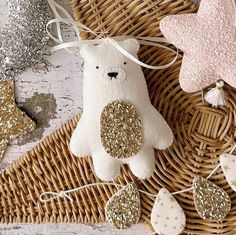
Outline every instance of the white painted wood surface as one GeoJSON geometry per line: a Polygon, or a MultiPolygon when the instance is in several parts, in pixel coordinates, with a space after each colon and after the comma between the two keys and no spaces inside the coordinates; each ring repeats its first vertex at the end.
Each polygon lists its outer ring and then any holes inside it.
{"type": "MultiPolygon", "coordinates": [[[[44,137],[51,133],[63,123],[77,114],[81,110],[82,104],[82,64],[83,62],[78,53],[72,54],[68,54],[62,51],[44,57],[50,61],[51,65],[46,72],[33,72],[31,68],[16,79],[16,90],[17,102],[23,106],[25,101],[36,93],[41,94],[53,94],[56,101],[56,112],[48,123],[48,127],[44,127],[43,137],[44,137]]],[[[142,225],[135,226],[131,229],[124,231],[118,231],[112,228],[108,225],[93,225],[71,224],[42,224],[38,225],[28,224],[12,224],[6,225],[0,224],[0,235],[76,235],[148,235],[146,228],[142,225]]],[[[7,150],[7,152],[3,161],[0,165],[0,169],[4,169],[9,164],[37,144],[41,140],[39,139],[20,146],[17,140],[12,141],[7,150]]],[[[7,0],[0,0],[0,22],[2,26],[6,22],[8,13],[7,0]]],[[[69,0],[56,0],[61,4],[69,10],[69,0]]],[[[40,107],[34,107],[38,109],[40,113],[40,107]]],[[[65,34],[70,34],[70,32],[65,32],[65,34]]]]}

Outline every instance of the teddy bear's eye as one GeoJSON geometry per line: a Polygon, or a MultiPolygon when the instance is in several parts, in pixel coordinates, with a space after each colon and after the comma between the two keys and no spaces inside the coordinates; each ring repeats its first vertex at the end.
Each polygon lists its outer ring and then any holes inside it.
{"type": "Polygon", "coordinates": [[[124,65],[128,64],[126,63],[128,62],[124,62],[124,65]]]}
{"type": "Polygon", "coordinates": [[[96,69],[99,69],[99,66],[96,66],[96,69]]]}

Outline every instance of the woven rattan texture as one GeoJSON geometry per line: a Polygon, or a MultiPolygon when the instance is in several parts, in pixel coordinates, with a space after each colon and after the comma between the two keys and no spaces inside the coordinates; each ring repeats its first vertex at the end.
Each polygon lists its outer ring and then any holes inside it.
{"type": "MultiPolygon", "coordinates": [[[[156,169],[154,175],[149,180],[141,181],[134,177],[125,165],[122,169],[122,174],[116,182],[123,184],[131,181],[136,183],[140,189],[156,194],[161,187],[165,187],[171,191],[177,191],[191,186],[192,179],[196,175],[207,176],[217,164],[221,153],[229,151],[234,142],[236,121],[236,94],[232,88],[226,86],[226,92],[228,96],[228,101],[225,107],[217,109],[211,108],[202,102],[201,93],[193,94],[186,94],[179,88],[178,75],[181,62],[179,59],[170,69],[160,71],[144,70],[147,81],[152,102],[170,124],[175,134],[175,140],[173,146],[165,151],[156,151],[156,169]]],[[[99,181],[94,175],[91,159],[87,158],[79,159],[72,156],[68,149],[68,145],[71,133],[79,119],[78,116],[67,123],[20,159],[14,163],[0,176],[0,219],[2,223],[21,222],[31,222],[35,223],[48,222],[97,223],[105,221],[104,206],[107,200],[116,192],[116,188],[111,186],[97,186],[70,195],[76,200],[72,203],[67,199],[58,199],[46,204],[40,203],[38,198],[41,192],[49,191],[59,191],[69,189],[99,181]]],[[[164,15],[196,11],[197,7],[189,0],[105,0],[72,0],[72,6],[76,19],[96,31],[109,31],[109,35],[126,35],[153,36],[160,35],[159,22],[164,15]]],[[[175,196],[187,214],[187,225],[184,234],[208,235],[213,234],[236,234],[236,197],[225,180],[220,170],[212,179],[215,183],[229,192],[232,200],[232,210],[226,219],[221,223],[211,223],[200,219],[193,205],[192,193],[187,193],[175,196]]],[[[171,60],[174,54],[151,47],[142,47],[140,51],[140,60],[150,64],[162,64],[171,60]]],[[[150,225],[150,213],[155,199],[141,194],[142,206],[142,217],[140,222],[147,225],[151,234],[155,234],[150,225]]],[[[90,36],[84,33],[83,38],[90,36]]]]}

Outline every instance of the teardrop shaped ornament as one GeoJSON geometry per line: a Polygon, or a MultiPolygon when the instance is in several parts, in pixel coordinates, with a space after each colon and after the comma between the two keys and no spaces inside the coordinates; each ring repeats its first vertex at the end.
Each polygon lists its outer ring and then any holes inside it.
{"type": "Polygon", "coordinates": [[[186,223],[186,217],[183,210],[172,194],[166,189],[162,188],[159,192],[158,194],[152,210],[151,217],[151,224],[154,229],[156,233],[164,235],[178,235],[182,233],[185,227],[186,223]]]}
{"type": "Polygon", "coordinates": [[[105,212],[106,216],[106,220],[116,228],[119,229],[127,229],[138,223],[140,219],[141,213],[140,199],[140,195],[137,186],[133,184],[129,184],[120,190],[109,199],[106,205],[105,212]]]}
{"type": "Polygon", "coordinates": [[[231,208],[231,200],[227,192],[222,189],[210,181],[203,178],[203,177],[198,176],[194,178],[193,184],[194,190],[193,195],[194,199],[195,207],[199,215],[202,219],[207,220],[214,222],[222,221],[227,215],[229,212],[231,208]]]}
{"type": "Polygon", "coordinates": [[[226,179],[228,183],[235,192],[236,192],[236,156],[231,154],[222,154],[220,157],[220,161],[221,167],[224,173],[226,179]]]}

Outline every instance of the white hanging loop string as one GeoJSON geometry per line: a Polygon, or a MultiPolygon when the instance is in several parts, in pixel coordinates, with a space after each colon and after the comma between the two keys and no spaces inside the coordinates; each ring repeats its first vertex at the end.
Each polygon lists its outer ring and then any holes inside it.
{"type": "Polygon", "coordinates": [[[91,184],[85,185],[80,187],[64,191],[56,192],[45,192],[41,194],[39,198],[41,202],[48,202],[53,200],[57,198],[61,198],[66,197],[72,202],[73,202],[73,199],[69,196],[66,194],[79,191],[85,189],[90,188],[88,187],[99,186],[108,185],[120,187],[121,188],[125,186],[123,186],[118,184],[112,183],[93,183],[91,184]],[[50,196],[50,198],[48,199],[44,199],[45,196],[50,196]]]}
{"type": "MultiPolygon", "coordinates": [[[[86,185],[73,189],[64,191],[56,192],[45,192],[41,194],[39,198],[41,202],[43,202],[45,203],[53,200],[57,198],[62,198],[66,197],[67,198],[72,202],[73,202],[73,199],[67,194],[69,193],[76,192],[81,190],[86,189],[90,187],[99,186],[109,185],[114,186],[118,188],[122,188],[126,186],[124,186],[119,184],[106,182],[102,183],[103,182],[99,183],[94,183],[86,185]],[[45,196],[49,196],[49,199],[44,199],[45,196]]],[[[139,192],[152,197],[156,197],[156,195],[149,193],[145,191],[138,189],[139,192]]]]}
{"type": "MultiPolygon", "coordinates": [[[[104,42],[104,40],[108,42],[116,48],[120,52],[131,60],[140,65],[147,68],[156,70],[165,69],[169,67],[175,63],[177,59],[179,54],[177,48],[176,56],[172,61],[167,64],[158,66],[154,66],[146,64],[142,62],[119,45],[119,43],[114,39],[118,39],[116,37],[112,38],[109,37],[105,38],[102,37],[95,32],[90,29],[86,26],[82,24],[75,22],[68,12],[66,10],[53,0],[47,0],[52,9],[55,15],[55,19],[50,20],[47,25],[46,29],[48,34],[55,42],[61,44],[51,50],[54,51],[62,49],[66,49],[67,51],[72,52],[67,48],[75,47],[79,47],[87,42],[91,45],[92,41],[94,45],[99,44],[104,42]],[[75,30],[76,34],[78,38],[78,41],[64,43],[60,27],[60,23],[64,23],[72,26],[75,30]],[[81,40],[79,30],[83,30],[92,34],[100,39],[94,40],[81,40]],[[57,32],[58,38],[54,37],[50,32],[48,28],[52,23],[56,23],[57,27],[57,32]],[[62,12],[66,18],[61,17],[58,11],[59,10],[62,12]]],[[[139,40],[137,36],[137,40],[144,45],[154,45],[158,47],[163,48],[173,52],[174,50],[156,42],[168,42],[163,38],[153,37],[140,37],[139,40]]],[[[122,37],[119,38],[122,39],[122,37]]]]}
{"type": "Polygon", "coordinates": [[[190,187],[192,188],[188,188],[180,191],[174,192],[173,191],[172,195],[176,195],[184,193],[189,192],[195,189],[193,188],[195,187],[190,187]]]}
{"type": "MultiPolygon", "coordinates": [[[[67,49],[73,47],[80,47],[84,45],[95,45],[103,43],[108,39],[116,41],[121,41],[129,38],[133,38],[130,36],[116,36],[112,38],[103,38],[88,40],[84,40],[68,42],[63,43],[53,47],[50,51],[55,51],[63,49],[67,49]]],[[[162,42],[167,43],[169,42],[163,38],[153,37],[135,37],[141,45],[145,45],[154,46],[168,50],[176,54],[176,59],[172,62],[173,64],[176,60],[178,56],[183,57],[178,53],[178,49],[177,48],[177,52],[173,49],[166,46],[158,43],[158,42],[162,42]]],[[[58,43],[60,43],[60,41],[52,35],[48,29],[49,25],[59,21],[67,24],[71,24],[72,23],[64,19],[53,19],[48,22],[48,26],[47,28],[48,34],[52,39],[58,43]]],[[[87,32],[91,32],[81,28],[80,30],[86,31],[87,32]]],[[[73,27],[77,28],[79,26],[73,25],[73,27]]]]}
{"type": "Polygon", "coordinates": [[[112,44],[115,48],[128,58],[143,67],[155,70],[159,70],[168,68],[169,67],[174,64],[178,57],[178,51],[176,54],[175,58],[169,63],[164,65],[158,66],[154,66],[146,64],[142,62],[138,59],[132,55],[123,48],[120,45],[117,41],[113,39],[108,37],[106,40],[112,44]]]}
{"type": "MultiPolygon", "coordinates": [[[[56,2],[53,0],[47,0],[54,14],[56,19],[60,19],[61,17],[58,11],[58,10],[67,18],[64,20],[67,20],[71,22],[73,22],[73,19],[69,13],[61,6],[56,2]]],[[[50,37],[55,41],[58,43],[64,43],[61,30],[61,26],[59,21],[55,21],[56,25],[57,32],[58,38],[58,39],[53,36],[49,31],[48,29],[50,24],[51,26],[53,20],[51,20],[47,23],[46,28],[46,30],[49,36],[50,37]]],[[[77,36],[79,40],[80,38],[80,33],[78,28],[77,27],[73,27],[76,33],[76,37],[77,36]]],[[[64,49],[68,52],[71,53],[73,52],[68,49],[64,49]]]]}

